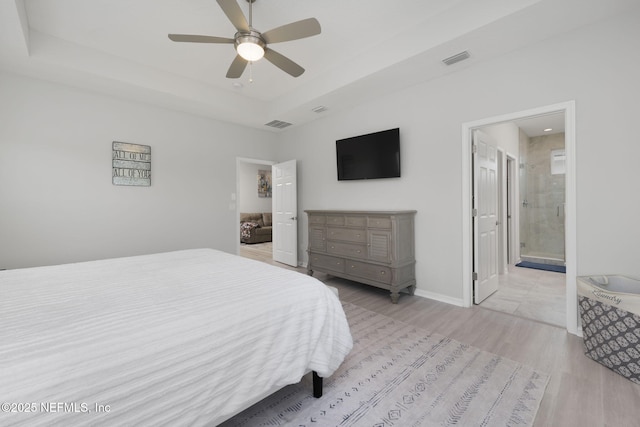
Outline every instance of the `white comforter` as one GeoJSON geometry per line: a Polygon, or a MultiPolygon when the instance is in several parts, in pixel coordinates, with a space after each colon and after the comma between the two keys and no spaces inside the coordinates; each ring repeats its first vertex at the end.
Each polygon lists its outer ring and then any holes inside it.
{"type": "Polygon", "coordinates": [[[353,346],[345,315],[337,298],[323,283],[305,275],[210,249],[197,249],[151,255],[0,272],[0,404],[0,425],[154,425],[215,425],[275,388],[298,382],[307,370],[316,370],[322,377],[331,376],[353,346]]]}

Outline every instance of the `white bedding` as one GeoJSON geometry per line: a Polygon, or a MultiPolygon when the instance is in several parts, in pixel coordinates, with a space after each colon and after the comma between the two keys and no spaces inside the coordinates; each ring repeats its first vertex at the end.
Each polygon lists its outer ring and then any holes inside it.
{"type": "Polygon", "coordinates": [[[142,256],[0,272],[0,402],[7,402],[0,413],[0,425],[154,425],[215,425],[274,388],[298,382],[306,371],[315,370],[322,377],[331,376],[353,346],[345,315],[337,298],[324,284],[306,275],[210,249],[198,249],[142,256]]]}

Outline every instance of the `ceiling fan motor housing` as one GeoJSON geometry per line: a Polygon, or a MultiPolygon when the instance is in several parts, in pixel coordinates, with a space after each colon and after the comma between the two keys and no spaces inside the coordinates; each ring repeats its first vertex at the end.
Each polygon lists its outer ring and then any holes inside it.
{"type": "Polygon", "coordinates": [[[259,60],[264,56],[266,43],[264,39],[259,32],[252,30],[247,31],[240,31],[235,34],[234,39],[234,45],[237,52],[241,57],[247,61],[251,62],[259,60]]]}
{"type": "Polygon", "coordinates": [[[258,45],[264,49],[266,47],[266,43],[259,32],[252,30],[248,31],[239,31],[235,34],[234,38],[235,40],[234,45],[236,49],[240,44],[245,43],[252,43],[258,45]]]}

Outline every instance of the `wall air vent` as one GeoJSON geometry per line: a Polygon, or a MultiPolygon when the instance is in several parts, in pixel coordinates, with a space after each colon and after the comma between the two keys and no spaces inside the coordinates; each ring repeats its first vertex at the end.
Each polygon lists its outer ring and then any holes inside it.
{"type": "Polygon", "coordinates": [[[272,121],[265,124],[265,126],[273,127],[276,128],[281,129],[292,125],[292,124],[287,122],[276,120],[272,120],[272,121]]]}
{"type": "Polygon", "coordinates": [[[442,60],[442,62],[449,66],[456,63],[464,60],[470,58],[470,54],[466,51],[464,51],[457,54],[442,60]]]}

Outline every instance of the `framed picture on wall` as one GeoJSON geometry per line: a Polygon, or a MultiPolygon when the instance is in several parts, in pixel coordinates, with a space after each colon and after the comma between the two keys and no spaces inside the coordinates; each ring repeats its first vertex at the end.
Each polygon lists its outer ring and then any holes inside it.
{"type": "Polygon", "coordinates": [[[258,170],[257,180],[258,188],[258,197],[264,198],[268,198],[272,197],[272,181],[271,170],[258,170]]]}
{"type": "Polygon", "coordinates": [[[151,146],[136,144],[122,142],[112,141],[112,185],[139,186],[151,186],[151,146]]]}

